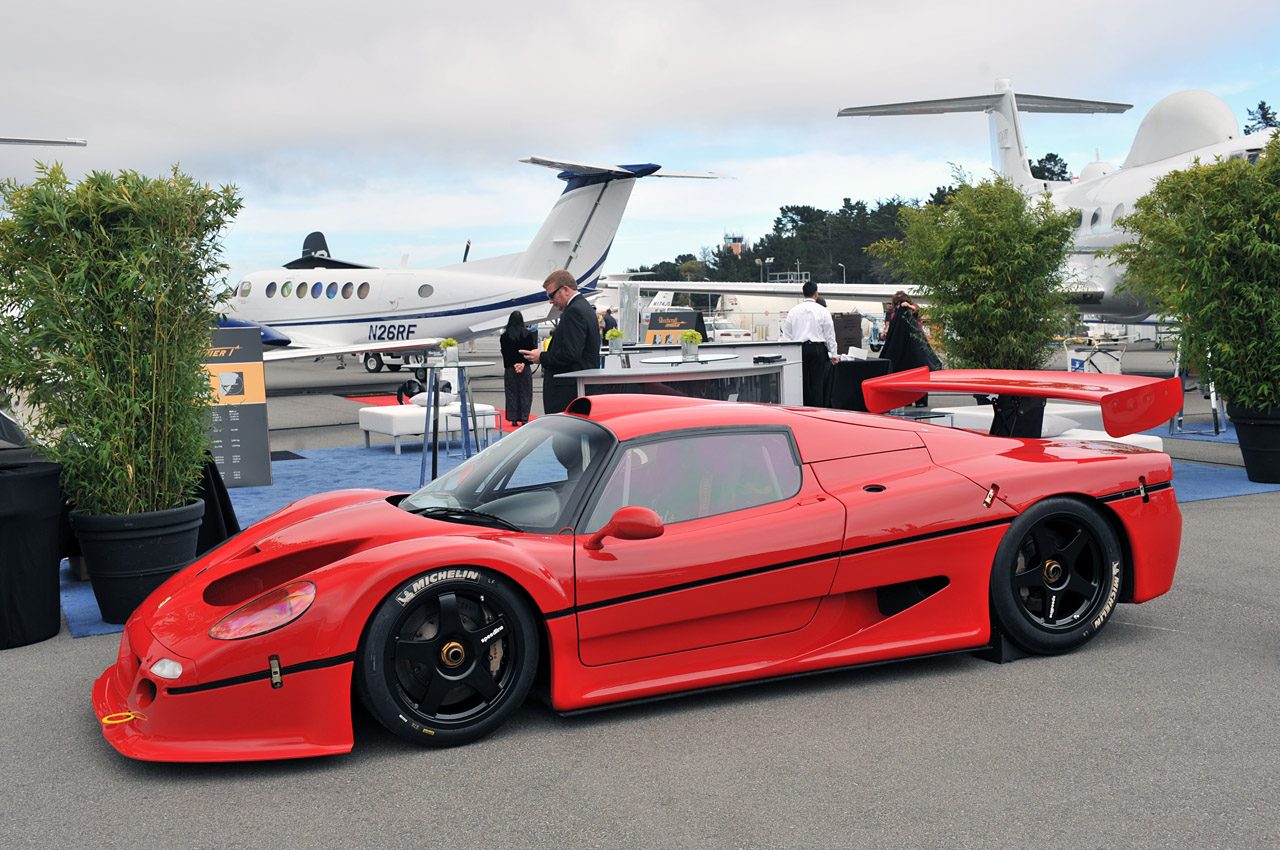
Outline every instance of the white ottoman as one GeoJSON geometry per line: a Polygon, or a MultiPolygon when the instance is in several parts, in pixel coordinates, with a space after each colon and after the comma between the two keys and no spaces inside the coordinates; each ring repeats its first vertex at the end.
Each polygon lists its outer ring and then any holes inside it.
{"type": "Polygon", "coordinates": [[[414,405],[363,406],[358,412],[358,425],[364,433],[365,446],[370,447],[370,433],[377,433],[393,437],[395,454],[401,454],[401,436],[419,436],[423,435],[427,412],[424,408],[414,405]]]}

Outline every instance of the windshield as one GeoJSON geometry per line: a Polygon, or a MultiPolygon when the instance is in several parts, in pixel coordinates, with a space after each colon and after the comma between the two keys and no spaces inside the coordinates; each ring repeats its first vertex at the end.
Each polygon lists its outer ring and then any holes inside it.
{"type": "MultiPolygon", "coordinates": [[[[601,426],[571,415],[544,416],[522,427],[400,502],[401,509],[428,513],[444,520],[467,522],[466,511],[476,511],[496,517],[526,532],[554,532],[569,524],[570,515],[616,441],[612,434],[601,426]],[[432,510],[440,508],[464,510],[446,511],[432,510]]],[[[493,524],[480,517],[474,518],[478,524],[493,524]]]]}

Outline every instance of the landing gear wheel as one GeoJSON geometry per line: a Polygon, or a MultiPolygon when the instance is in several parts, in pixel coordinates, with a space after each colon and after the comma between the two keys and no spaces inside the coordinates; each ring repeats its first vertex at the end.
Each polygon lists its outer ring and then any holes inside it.
{"type": "Polygon", "coordinates": [[[373,617],[356,659],[356,679],[364,702],[376,719],[398,736],[429,746],[454,746],[479,739],[496,729],[522,704],[533,681],[538,659],[538,642],[533,615],[519,594],[500,576],[476,568],[458,567],[431,571],[403,584],[380,605],[373,617]]]}
{"type": "Polygon", "coordinates": [[[383,361],[380,355],[376,353],[366,353],[363,358],[363,364],[367,372],[372,373],[376,373],[382,370],[383,366],[383,361]]]}
{"type": "Polygon", "coordinates": [[[990,598],[996,625],[1015,643],[1031,653],[1054,654],[1069,651],[1088,641],[1104,626],[1112,614],[1120,594],[1123,569],[1121,545],[1113,528],[1094,508],[1073,498],[1055,497],[1039,502],[1015,520],[998,547],[991,577],[990,598]]]}

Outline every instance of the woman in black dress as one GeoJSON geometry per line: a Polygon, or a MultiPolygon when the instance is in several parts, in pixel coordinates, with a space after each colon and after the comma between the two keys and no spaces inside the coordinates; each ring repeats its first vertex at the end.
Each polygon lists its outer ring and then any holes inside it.
{"type": "Polygon", "coordinates": [[[512,311],[506,327],[500,337],[500,344],[504,367],[505,417],[513,427],[527,423],[532,403],[532,377],[531,366],[518,351],[522,349],[528,350],[537,346],[537,335],[525,326],[520,311],[512,311]]]}

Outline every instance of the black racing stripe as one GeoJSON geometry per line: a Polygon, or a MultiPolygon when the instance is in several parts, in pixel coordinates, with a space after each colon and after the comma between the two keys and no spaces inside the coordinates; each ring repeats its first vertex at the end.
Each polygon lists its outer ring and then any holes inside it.
{"type": "Polygon", "coordinates": [[[1004,518],[930,533],[912,536],[850,549],[825,553],[815,556],[762,566],[729,574],[721,575],[591,603],[545,615],[547,618],[565,616],[698,587],[734,580],[830,559],[869,552],[994,527],[1011,524],[1012,518],[1004,518]]]}
{"type": "Polygon", "coordinates": [[[587,604],[575,608],[579,613],[619,604],[721,582],[734,580],[838,557],[842,553],[835,551],[811,557],[758,567],[733,573],[688,582],[587,604]]]}
{"type": "MultiPolygon", "coordinates": [[[[211,690],[261,680],[270,679],[270,669],[190,686],[168,688],[167,693],[175,695],[181,695],[211,690]]],[[[355,653],[350,653],[339,656],[304,662],[281,668],[281,676],[334,666],[354,661],[355,653]]]]}
{"type": "MultiPolygon", "coordinates": [[[[1105,503],[1140,496],[1142,493],[1142,488],[1134,488],[1105,496],[1099,498],[1099,501],[1105,503]]],[[[1146,492],[1149,494],[1172,488],[1172,482],[1163,482],[1146,486],[1146,492]]]]}

